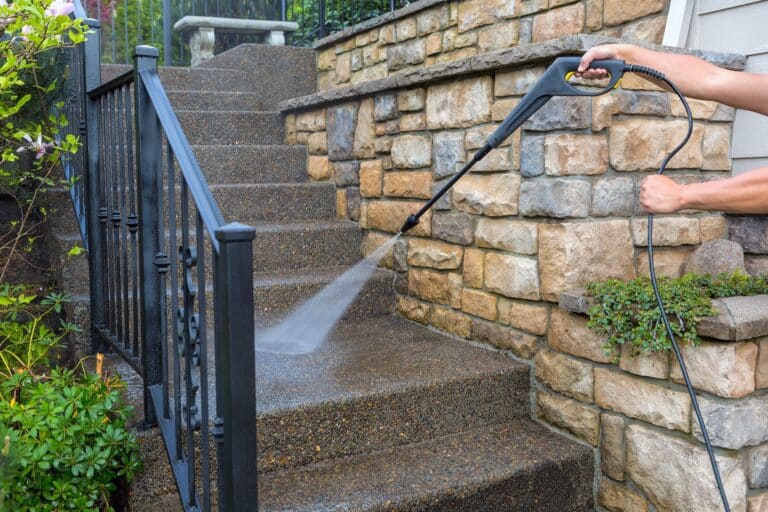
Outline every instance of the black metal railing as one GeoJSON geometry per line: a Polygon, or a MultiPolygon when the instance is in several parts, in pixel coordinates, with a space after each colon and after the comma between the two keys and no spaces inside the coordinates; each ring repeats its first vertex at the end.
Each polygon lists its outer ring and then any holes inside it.
{"type": "Polygon", "coordinates": [[[74,189],[73,198],[82,217],[89,258],[91,317],[94,350],[104,346],[122,356],[143,378],[145,425],[160,427],[185,511],[209,511],[216,501],[220,512],[257,510],[255,369],[252,246],[255,229],[238,223],[226,224],[164,91],[157,71],[158,49],[146,46],[135,47],[133,69],[102,84],[100,74],[99,20],[87,20],[93,31],[79,50],[71,53],[70,89],[74,92],[68,111],[82,136],[84,157],[67,162],[71,173],[82,183],[74,189]],[[211,474],[212,460],[219,469],[215,479],[211,474]]]}
{"type": "MultiPolygon", "coordinates": [[[[161,50],[161,60],[164,65],[188,65],[190,56],[187,40],[173,30],[173,25],[185,15],[292,21],[298,23],[298,30],[288,38],[290,44],[306,46],[311,44],[317,39],[361,22],[395,10],[409,4],[412,0],[175,0],[85,0],[86,9],[89,15],[101,22],[103,58],[104,62],[129,64],[134,46],[142,44],[155,46],[161,50]]],[[[217,52],[230,48],[244,42],[259,42],[258,36],[234,34],[217,37],[217,52]]]]}

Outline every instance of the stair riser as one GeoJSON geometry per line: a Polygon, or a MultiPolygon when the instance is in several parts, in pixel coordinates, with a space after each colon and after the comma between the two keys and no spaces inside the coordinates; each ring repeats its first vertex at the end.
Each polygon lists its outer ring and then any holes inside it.
{"type": "Polygon", "coordinates": [[[416,443],[467,430],[506,421],[529,414],[529,383],[527,374],[522,372],[510,372],[486,378],[414,389],[404,393],[364,399],[351,398],[341,407],[328,408],[320,407],[267,415],[259,418],[257,425],[260,471],[272,471],[362,453],[371,453],[389,448],[416,443]]]}
{"type": "Polygon", "coordinates": [[[281,144],[283,140],[283,127],[280,114],[273,112],[250,113],[230,112],[201,112],[179,111],[177,115],[182,128],[190,144],[281,144]]]}
{"type": "Polygon", "coordinates": [[[304,230],[279,232],[257,233],[254,243],[254,271],[259,272],[276,272],[312,268],[320,268],[355,264],[360,258],[360,249],[362,241],[362,232],[353,226],[348,228],[321,230],[304,230]]]}
{"type": "Polygon", "coordinates": [[[264,110],[266,104],[260,100],[259,95],[254,93],[204,92],[180,91],[166,91],[174,110],[226,111],[259,111],[264,110]]]}
{"type": "Polygon", "coordinates": [[[210,91],[233,92],[258,92],[254,81],[249,73],[238,70],[204,69],[180,67],[160,67],[159,72],[161,81],[166,91],[185,91],[206,92],[210,91]]]}
{"type": "Polygon", "coordinates": [[[268,223],[304,222],[316,220],[331,219],[335,217],[335,188],[331,185],[327,186],[307,185],[292,186],[274,186],[239,188],[214,188],[214,194],[226,219],[252,225],[268,223]]]}
{"type": "Polygon", "coordinates": [[[302,182],[307,180],[306,166],[307,156],[305,147],[285,146],[194,146],[193,150],[200,166],[210,184],[263,183],[275,183],[302,182]]]}

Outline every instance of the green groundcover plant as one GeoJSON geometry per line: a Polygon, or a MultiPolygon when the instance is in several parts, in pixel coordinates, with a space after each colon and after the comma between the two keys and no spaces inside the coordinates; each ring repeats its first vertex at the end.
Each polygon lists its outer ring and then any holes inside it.
{"type": "MultiPolygon", "coordinates": [[[[594,305],[590,308],[588,327],[608,338],[604,347],[607,354],[613,354],[615,347],[630,344],[637,350],[648,352],[666,351],[671,349],[671,344],[662,321],[649,278],[642,277],[626,282],[614,279],[588,284],[586,293],[593,299],[594,305]]],[[[703,317],[716,315],[712,307],[711,299],[745,295],[768,294],[768,276],[750,276],[737,272],[732,274],[723,274],[716,276],[689,274],[676,279],[662,277],[658,279],[660,293],[675,336],[680,342],[696,345],[701,341],[695,329],[697,321],[703,317]]]]}

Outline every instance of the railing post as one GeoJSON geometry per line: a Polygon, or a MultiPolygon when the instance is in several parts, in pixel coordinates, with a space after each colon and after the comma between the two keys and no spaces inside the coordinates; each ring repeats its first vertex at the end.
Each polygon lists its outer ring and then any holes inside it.
{"type": "Polygon", "coordinates": [[[161,249],[160,239],[161,209],[161,171],[162,153],[160,124],[140,75],[141,71],[157,69],[158,49],[147,46],[136,46],[134,56],[134,77],[136,150],[138,166],[139,226],[139,275],[141,294],[139,310],[141,319],[140,332],[144,392],[144,410],[146,426],[152,426],[158,423],[149,388],[162,382],[162,317],[161,308],[163,291],[157,266],[157,259],[161,249]]]}
{"type": "Polygon", "coordinates": [[[85,110],[86,129],[84,150],[87,157],[85,175],[85,187],[86,229],[88,248],[90,311],[90,332],[92,352],[96,352],[101,347],[101,340],[96,328],[105,324],[104,295],[104,275],[102,271],[103,245],[101,226],[99,215],[100,202],[100,162],[99,125],[100,111],[99,102],[90,99],[88,92],[101,84],[100,67],[100,20],[86,18],[85,22],[91,30],[83,44],[83,70],[84,96],[81,100],[85,110]]]}
{"type": "Polygon", "coordinates": [[[326,4],[325,0],[320,0],[318,8],[319,18],[319,37],[322,38],[327,35],[326,16],[326,4]]]}
{"type": "Polygon", "coordinates": [[[172,17],[171,0],[163,0],[163,43],[164,59],[163,66],[172,66],[172,29],[171,31],[172,17]]]}
{"type": "Polygon", "coordinates": [[[253,264],[252,247],[256,232],[252,227],[237,223],[231,223],[216,230],[215,237],[221,243],[215,261],[214,285],[215,289],[217,416],[216,434],[218,445],[219,487],[219,500],[220,512],[256,511],[258,502],[256,461],[257,457],[254,322],[253,264]]]}

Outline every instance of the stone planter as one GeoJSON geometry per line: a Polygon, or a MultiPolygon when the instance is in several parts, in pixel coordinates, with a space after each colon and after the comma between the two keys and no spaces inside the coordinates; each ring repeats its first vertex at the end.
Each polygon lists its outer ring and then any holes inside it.
{"type": "MultiPolygon", "coordinates": [[[[611,510],[648,510],[648,501],[661,510],[679,511],[702,510],[719,510],[721,506],[700,431],[674,354],[633,354],[628,347],[616,354],[617,364],[600,349],[604,340],[586,327],[588,304],[579,290],[561,295],[560,309],[553,313],[547,348],[539,351],[536,364],[538,414],[540,418],[581,438],[593,445],[600,456],[602,477],[599,503],[611,510]]],[[[768,386],[768,295],[714,300],[718,316],[704,319],[697,326],[703,341],[699,347],[681,347],[717,457],[732,510],[755,512],[768,508],[768,396],[764,391],[768,386]]]]}

